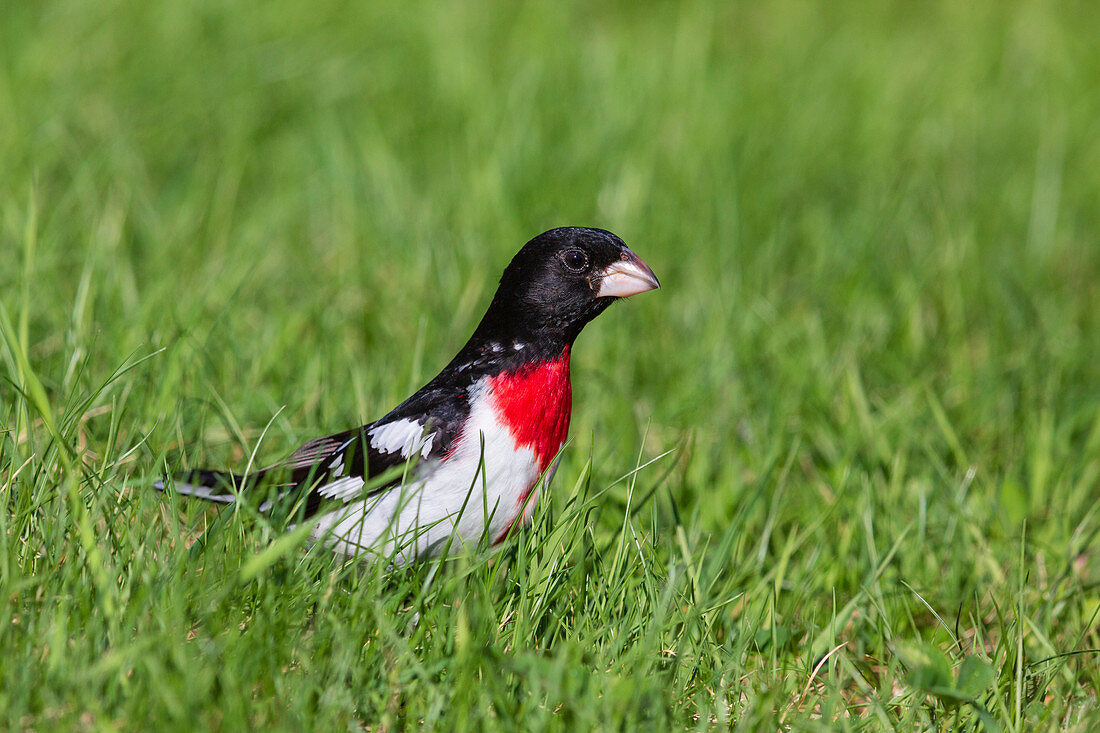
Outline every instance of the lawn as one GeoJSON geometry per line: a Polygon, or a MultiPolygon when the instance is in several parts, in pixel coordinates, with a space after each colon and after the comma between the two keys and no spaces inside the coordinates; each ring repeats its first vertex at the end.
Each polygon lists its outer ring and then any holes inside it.
{"type": "Polygon", "coordinates": [[[14,730],[915,730],[1090,731],[1100,727],[1100,7],[1076,1],[511,3],[163,2],[10,1],[0,7],[0,728],[14,730]],[[476,325],[504,265],[524,241],[547,228],[575,224],[612,229],[657,271],[664,289],[616,305],[583,333],[574,349],[572,439],[533,525],[493,553],[476,550],[401,572],[333,557],[244,507],[221,510],[150,490],[154,479],[179,466],[247,467],[278,460],[304,440],[376,419],[445,365],[476,325]]]}

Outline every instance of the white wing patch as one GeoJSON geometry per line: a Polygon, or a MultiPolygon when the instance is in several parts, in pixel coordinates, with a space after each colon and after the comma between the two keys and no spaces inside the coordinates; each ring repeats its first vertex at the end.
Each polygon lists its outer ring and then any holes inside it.
{"type": "Polygon", "coordinates": [[[333,476],[338,478],[342,476],[345,471],[344,460],[344,456],[341,452],[337,457],[330,462],[329,468],[333,476]]]}
{"type": "Polygon", "coordinates": [[[329,463],[329,470],[334,478],[339,478],[348,472],[344,460],[344,451],[357,439],[354,437],[341,444],[336,450],[337,456],[329,463]]]}
{"type": "Polygon", "coordinates": [[[333,499],[338,499],[346,501],[356,497],[365,484],[364,478],[352,476],[339,479],[328,484],[322,486],[317,489],[318,494],[324,498],[333,499]]]}
{"type": "Polygon", "coordinates": [[[374,427],[369,432],[371,446],[382,453],[391,453],[400,452],[403,458],[408,458],[414,453],[419,452],[422,458],[426,458],[430,451],[435,435],[426,433],[420,423],[410,419],[402,419],[374,427]]]}

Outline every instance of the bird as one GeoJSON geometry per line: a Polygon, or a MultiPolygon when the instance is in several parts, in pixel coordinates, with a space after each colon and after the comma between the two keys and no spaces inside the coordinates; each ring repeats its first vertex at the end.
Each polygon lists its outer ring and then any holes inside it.
{"type": "Polygon", "coordinates": [[[434,378],[377,421],[306,442],[281,463],[245,475],[210,469],[185,470],[154,484],[158,489],[226,505],[253,497],[261,514],[292,504],[299,521],[311,520],[310,541],[326,543],[333,552],[357,558],[386,558],[395,568],[485,541],[495,546],[531,520],[541,490],[545,492],[567,438],[572,413],[571,352],[581,330],[617,300],[661,287],[652,269],[615,234],[598,228],[564,227],[548,230],[525,243],[505,269],[490,304],[467,342],[434,378]]]}

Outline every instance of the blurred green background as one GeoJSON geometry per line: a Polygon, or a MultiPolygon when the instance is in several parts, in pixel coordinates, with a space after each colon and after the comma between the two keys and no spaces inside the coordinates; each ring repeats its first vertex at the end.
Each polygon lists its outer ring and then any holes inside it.
{"type": "MultiPolygon", "coordinates": [[[[528,659],[525,638],[492,636],[510,588],[497,578],[469,621],[475,640],[533,666],[499,684],[525,687],[561,668],[590,681],[584,692],[551,684],[526,707],[455,708],[455,719],[477,728],[520,716],[534,727],[635,725],[850,726],[922,728],[979,726],[982,714],[1006,729],[1086,729],[1097,721],[1097,657],[1056,655],[1097,647],[1100,468],[1100,9],[1087,2],[852,2],[608,3],[60,2],[0,4],[0,283],[7,382],[0,383],[0,477],[7,543],[0,557],[3,603],[0,649],[24,668],[0,673],[13,726],[189,726],[402,725],[452,720],[424,700],[449,698],[460,676],[434,678],[393,712],[385,668],[353,677],[335,661],[306,681],[281,669],[233,666],[301,654],[276,638],[227,640],[215,627],[256,612],[256,585],[233,586],[203,606],[217,573],[189,575],[178,533],[213,520],[200,508],[167,509],[144,487],[168,465],[267,463],[307,439],[378,417],[437,371],[467,339],[511,254],[528,238],[555,225],[590,225],[614,230],[658,272],[664,289],[617,306],[587,329],[575,348],[573,437],[555,488],[565,492],[586,474],[601,489],[642,461],[675,451],[640,473],[636,497],[621,483],[603,493],[591,538],[615,538],[629,504],[647,569],[687,595],[670,604],[698,655],[645,682],[665,648],[638,643],[625,669],[605,644],[633,604],[629,591],[591,627],[572,621],[528,659]],[[221,671],[170,624],[217,606],[208,627],[221,671]],[[995,675],[958,702],[927,690],[966,687],[965,666],[995,675]],[[50,667],[46,630],[71,641],[71,669],[50,667]],[[357,703],[309,704],[313,683],[347,688],[357,703]],[[176,661],[135,673],[134,660],[155,647],[176,661]],[[211,712],[238,691],[255,702],[239,712],[211,712]],[[134,589],[173,577],[172,600],[134,589]],[[189,693],[184,681],[213,674],[215,692],[189,693]],[[813,675],[827,639],[846,646],[813,675]],[[58,610],[92,584],[97,592],[59,616],[58,610]],[[76,457],[67,464],[43,412],[76,457]]],[[[474,674],[485,663],[418,638],[402,653],[474,674]]],[[[231,568],[259,547],[241,518],[224,552],[231,568]]],[[[346,643],[371,625],[344,608],[346,643]]]]}

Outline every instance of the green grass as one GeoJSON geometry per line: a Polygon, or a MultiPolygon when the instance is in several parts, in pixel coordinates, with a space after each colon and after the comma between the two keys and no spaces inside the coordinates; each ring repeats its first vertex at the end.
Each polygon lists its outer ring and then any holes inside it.
{"type": "Polygon", "coordinates": [[[0,4],[0,546],[0,727],[11,729],[515,729],[956,730],[1096,730],[1100,720],[1100,469],[1100,11],[1087,2],[781,2],[517,5],[458,2],[416,9],[372,3],[56,1],[0,4]],[[218,511],[150,491],[154,478],[177,463],[238,467],[278,459],[304,440],[377,417],[433,374],[467,338],[511,253],[531,235],[564,223],[603,226],[620,234],[659,274],[665,289],[618,305],[585,330],[575,349],[573,438],[535,525],[494,554],[474,553],[395,575],[273,540],[280,532],[245,511],[218,511]]]}

